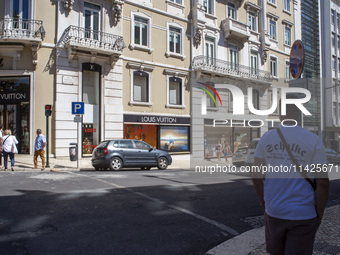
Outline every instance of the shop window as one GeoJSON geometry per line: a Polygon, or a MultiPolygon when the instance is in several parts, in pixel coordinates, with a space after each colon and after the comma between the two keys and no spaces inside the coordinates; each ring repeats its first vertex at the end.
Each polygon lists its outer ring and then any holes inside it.
{"type": "Polygon", "coordinates": [[[101,75],[101,66],[96,64],[88,63],[83,63],[83,83],[83,92],[82,96],[85,107],[85,113],[83,117],[82,136],[83,154],[92,154],[93,149],[99,144],[100,140],[100,91],[101,83],[100,79],[101,75]]]}
{"type": "Polygon", "coordinates": [[[189,151],[189,127],[173,126],[160,126],[160,148],[161,150],[170,151],[174,152],[189,151]]]}
{"type": "Polygon", "coordinates": [[[169,104],[176,105],[182,105],[182,79],[174,77],[170,77],[169,80],[169,104]]]}
{"type": "Polygon", "coordinates": [[[157,143],[157,136],[158,134],[156,125],[146,125],[128,124],[124,124],[124,138],[127,139],[131,139],[140,140],[145,142],[156,148],[158,148],[157,143]]]}
{"type": "Polygon", "coordinates": [[[133,74],[133,101],[138,102],[149,102],[149,75],[145,72],[138,71],[134,71],[133,74]]]}

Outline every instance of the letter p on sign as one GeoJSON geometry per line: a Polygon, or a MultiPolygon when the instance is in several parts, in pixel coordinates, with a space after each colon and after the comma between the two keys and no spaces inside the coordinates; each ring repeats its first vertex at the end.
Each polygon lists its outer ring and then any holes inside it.
{"type": "Polygon", "coordinates": [[[81,115],[85,114],[84,113],[84,102],[72,102],[72,114],[81,115]]]}

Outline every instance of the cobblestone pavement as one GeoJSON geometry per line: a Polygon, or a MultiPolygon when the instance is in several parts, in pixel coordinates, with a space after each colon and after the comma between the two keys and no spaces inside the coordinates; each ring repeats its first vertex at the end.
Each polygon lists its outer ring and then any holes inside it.
{"type": "MultiPolygon", "coordinates": [[[[336,205],[326,209],[325,214],[316,236],[313,255],[340,255],[340,240],[339,242],[340,234],[340,205],[336,205]]],[[[257,228],[262,227],[264,223],[262,215],[258,217],[254,217],[245,219],[245,221],[252,225],[252,226],[257,228]]],[[[248,254],[249,255],[268,255],[265,249],[265,243],[248,254]]]]}

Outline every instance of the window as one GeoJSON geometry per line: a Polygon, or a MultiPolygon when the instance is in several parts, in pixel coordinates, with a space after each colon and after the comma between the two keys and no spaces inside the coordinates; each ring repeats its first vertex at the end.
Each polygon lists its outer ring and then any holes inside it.
{"type": "Polygon", "coordinates": [[[273,57],[270,57],[270,70],[271,76],[276,77],[277,77],[277,58],[273,57]]]}
{"type": "Polygon", "coordinates": [[[285,79],[290,80],[291,78],[290,65],[289,61],[286,61],[285,66],[285,79]]]}
{"type": "Polygon", "coordinates": [[[251,31],[257,31],[257,26],[256,17],[255,13],[251,12],[249,12],[248,15],[248,24],[251,31]]]}
{"type": "Polygon", "coordinates": [[[338,50],[340,50],[340,36],[337,37],[338,41],[337,40],[338,44],[337,47],[338,45],[338,50]]]}
{"type": "Polygon", "coordinates": [[[333,102],[333,118],[337,117],[336,116],[336,102],[333,102]]]}
{"type": "Polygon", "coordinates": [[[253,52],[252,52],[250,57],[250,61],[251,73],[253,75],[257,75],[257,61],[258,61],[257,57],[257,53],[253,52]]]}
{"type": "Polygon", "coordinates": [[[182,0],[170,0],[170,1],[175,3],[183,5],[182,4],[182,0]]]}
{"type": "Polygon", "coordinates": [[[133,144],[131,140],[120,140],[119,144],[119,148],[123,148],[128,149],[126,148],[133,149],[134,149],[133,144]]]}
{"type": "Polygon", "coordinates": [[[12,9],[13,10],[12,15],[13,20],[14,18],[13,24],[13,28],[27,29],[29,28],[28,25],[27,20],[31,19],[30,18],[30,14],[31,2],[30,0],[13,0],[13,4],[12,9]],[[21,21],[18,20],[21,19],[21,21]]]}
{"type": "Polygon", "coordinates": [[[291,45],[291,28],[287,27],[285,27],[285,34],[284,41],[285,45],[291,45]]]}
{"type": "Polygon", "coordinates": [[[176,105],[182,105],[182,79],[174,77],[170,77],[169,80],[169,104],[176,105]]]}
{"type": "Polygon", "coordinates": [[[237,19],[236,12],[236,8],[234,4],[230,3],[228,3],[228,17],[235,20],[237,19]]]}
{"type": "Polygon", "coordinates": [[[332,68],[335,72],[336,70],[336,57],[334,56],[332,56],[332,68]]]}
{"type": "Polygon", "coordinates": [[[229,46],[230,52],[230,61],[231,69],[233,70],[237,70],[238,68],[238,50],[237,46],[231,45],[229,46]]]}
{"type": "Polygon", "coordinates": [[[152,149],[152,147],[144,142],[142,141],[137,141],[135,140],[134,142],[137,149],[141,149],[148,150],[152,149]]]}
{"type": "Polygon", "coordinates": [[[331,10],[331,22],[334,26],[335,22],[335,10],[331,10]]]}
{"type": "Polygon", "coordinates": [[[133,101],[138,102],[149,102],[149,76],[147,73],[139,71],[134,71],[133,74],[133,101]]]}
{"type": "MultiPolygon", "coordinates": [[[[216,107],[215,103],[211,97],[211,96],[206,93],[207,105],[207,107],[216,107]]],[[[207,85],[209,85],[215,89],[215,87],[214,83],[210,82],[207,82],[207,85]]],[[[217,103],[216,98],[217,100],[217,98],[215,94],[216,93],[212,93],[213,97],[217,103]]]]}
{"type": "Polygon", "coordinates": [[[333,33],[332,32],[331,37],[332,47],[335,47],[335,34],[333,33]]]}
{"type": "Polygon", "coordinates": [[[214,63],[215,53],[215,39],[210,37],[206,37],[205,40],[205,51],[206,63],[212,65],[214,63]]]}
{"type": "Polygon", "coordinates": [[[213,15],[214,13],[214,3],[213,1],[215,0],[203,0],[203,7],[204,7],[206,12],[209,14],[213,15]]]}
{"type": "Polygon", "coordinates": [[[270,20],[269,23],[270,35],[270,39],[276,40],[277,36],[276,38],[276,21],[272,20],[270,20]]]}
{"type": "Polygon", "coordinates": [[[134,43],[138,45],[147,46],[148,46],[148,42],[149,24],[149,20],[147,19],[136,16],[134,18],[134,43]]]}
{"type": "Polygon", "coordinates": [[[173,53],[181,54],[181,30],[180,28],[172,27],[170,25],[169,30],[169,51],[173,53]]]}
{"type": "Polygon", "coordinates": [[[97,40],[101,38],[99,38],[100,32],[100,6],[90,3],[84,2],[85,20],[84,25],[85,23],[85,37],[97,40]]]}
{"type": "Polygon", "coordinates": [[[276,5],[276,0],[268,0],[269,3],[276,5]]]}
{"type": "Polygon", "coordinates": [[[338,70],[340,73],[340,58],[338,58],[338,70]]]}
{"type": "MultiPolygon", "coordinates": [[[[340,14],[339,13],[337,13],[337,27],[338,27],[338,31],[340,31],[340,14]]],[[[339,32],[338,33],[339,33],[339,32]]]]}
{"type": "Polygon", "coordinates": [[[290,6],[290,0],[284,0],[284,10],[288,11],[289,13],[291,11],[290,6]]]}
{"type": "Polygon", "coordinates": [[[259,105],[260,107],[259,100],[260,102],[259,97],[259,91],[255,89],[254,88],[252,95],[252,99],[253,107],[258,110],[260,109],[259,105]]]}

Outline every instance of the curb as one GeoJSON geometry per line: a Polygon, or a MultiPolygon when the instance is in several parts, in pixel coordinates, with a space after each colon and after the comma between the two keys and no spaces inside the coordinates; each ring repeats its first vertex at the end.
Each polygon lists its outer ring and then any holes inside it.
{"type": "Polygon", "coordinates": [[[227,251],[227,255],[233,255],[248,254],[260,246],[265,242],[264,231],[264,227],[260,227],[262,228],[253,229],[226,241],[210,250],[205,254],[208,255],[225,255],[227,251]]]}

